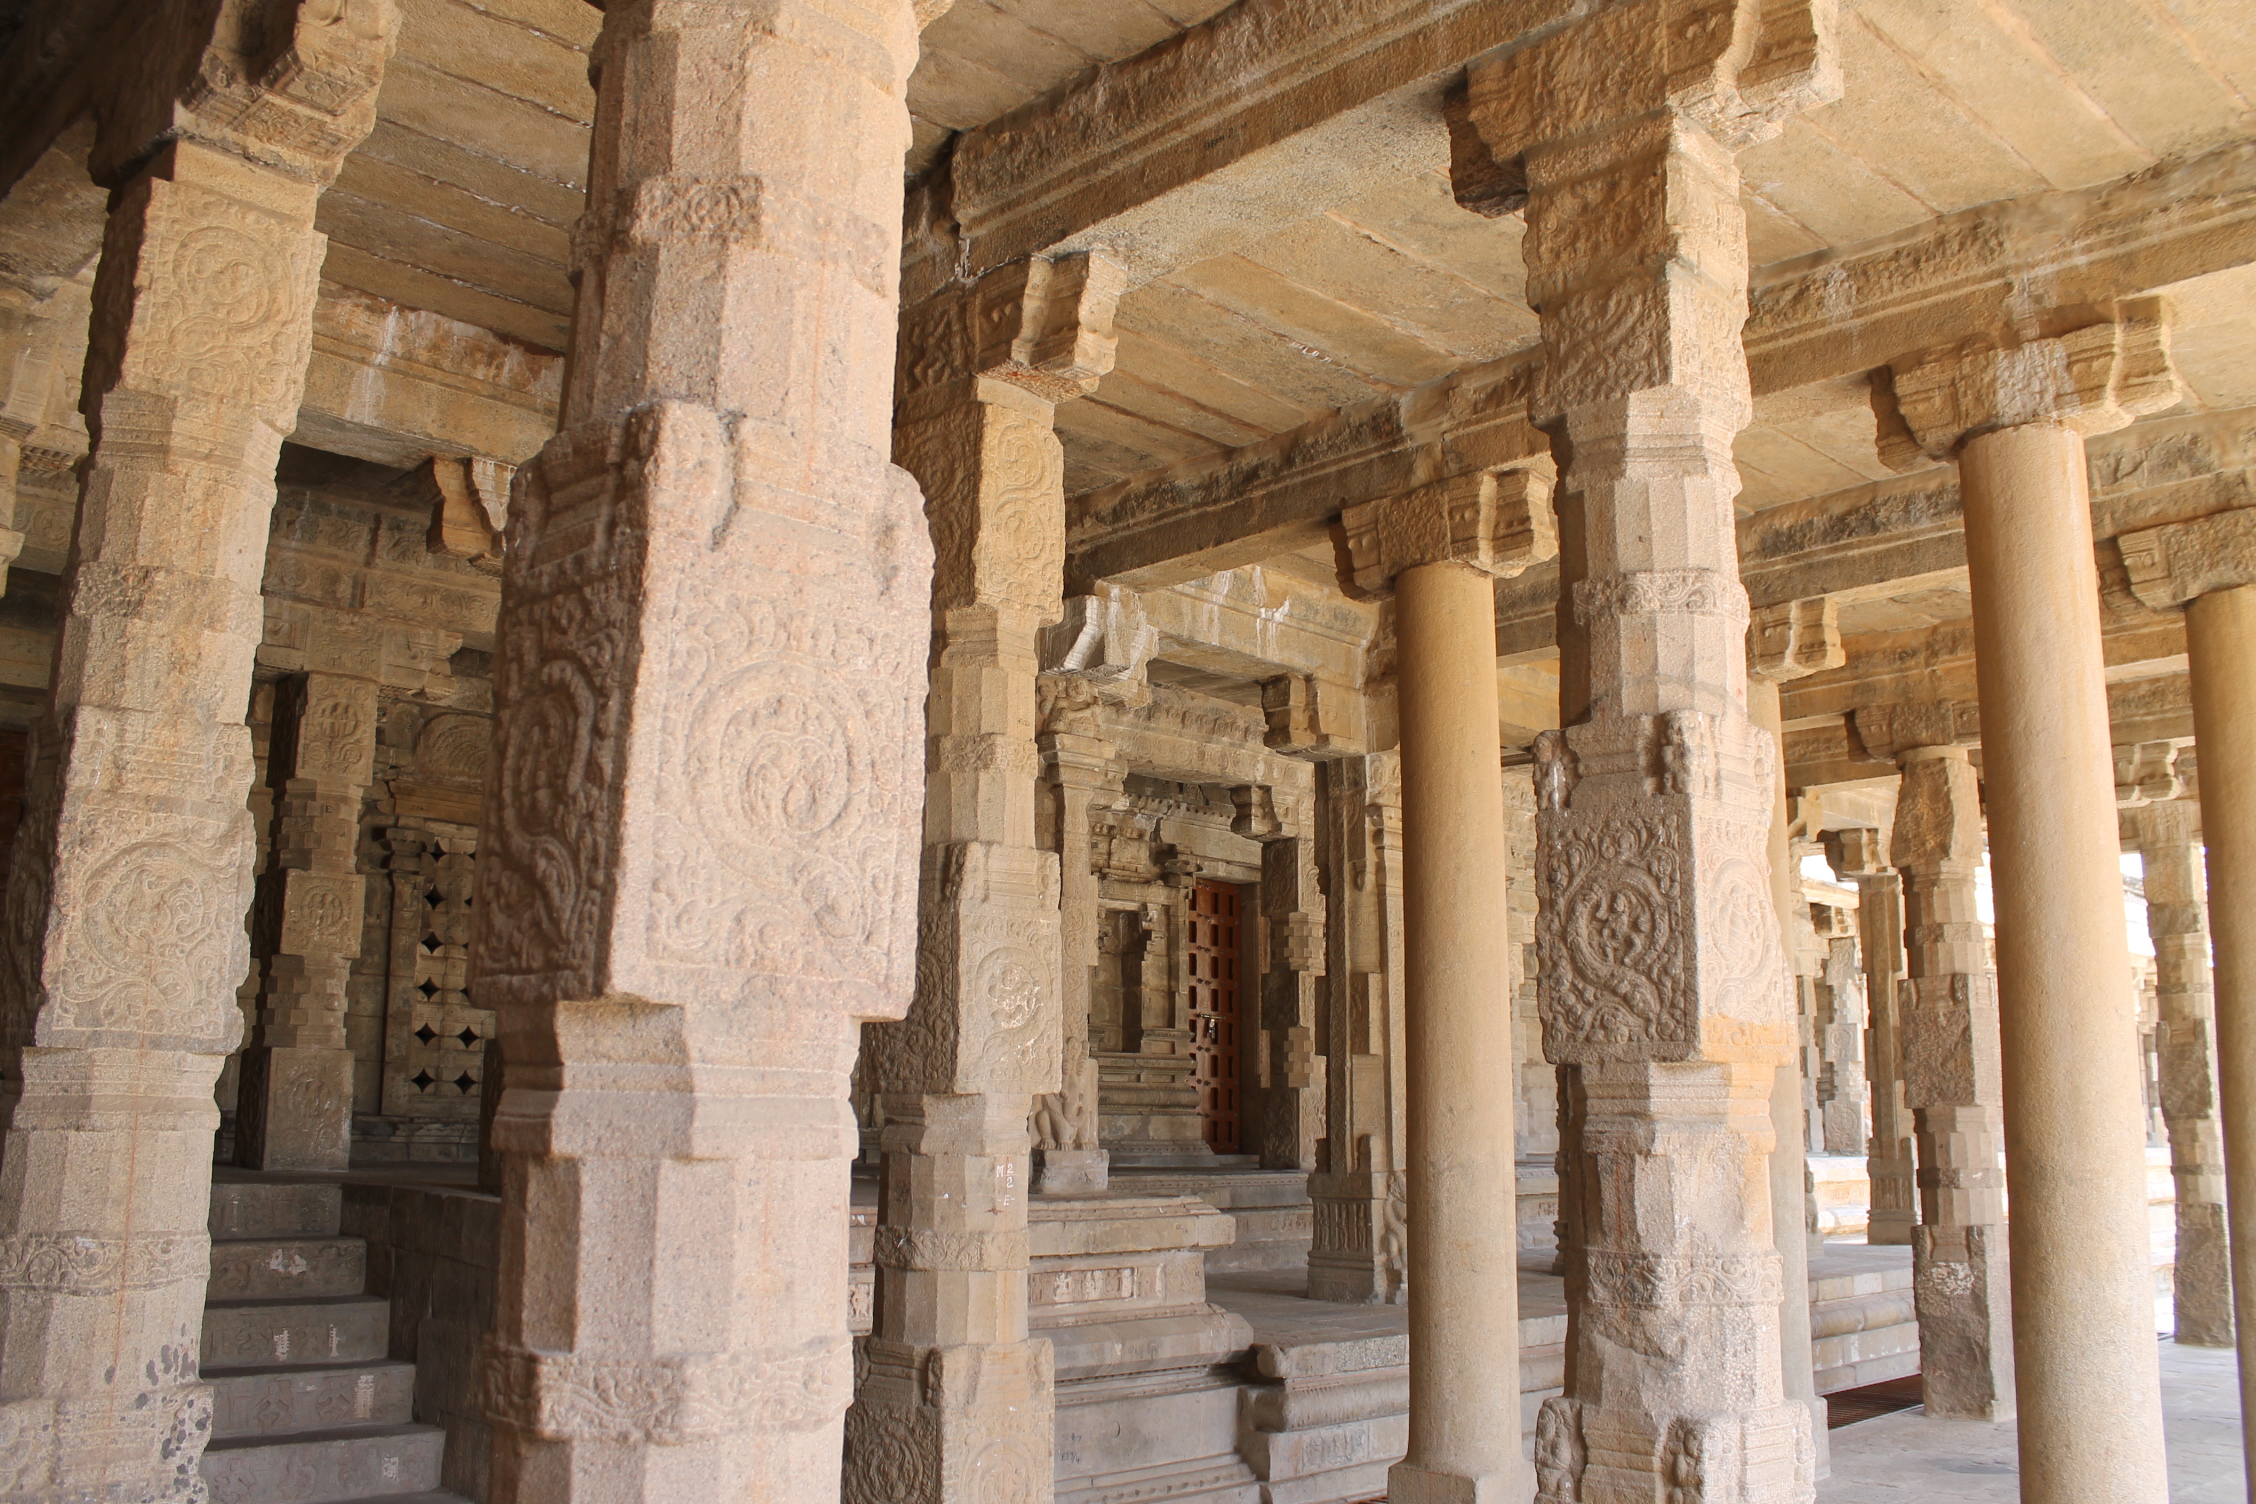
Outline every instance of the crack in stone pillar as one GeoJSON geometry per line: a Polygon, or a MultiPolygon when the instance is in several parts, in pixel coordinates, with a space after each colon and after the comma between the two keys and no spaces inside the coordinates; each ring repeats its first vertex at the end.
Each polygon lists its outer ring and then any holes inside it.
{"type": "Polygon", "coordinates": [[[2216,1088],[2216,1026],[2198,803],[2179,800],[2140,806],[2132,816],[2142,860],[2148,931],[2155,948],[2161,1104],[2170,1144],[2175,1188],[2176,1259],[2173,1286],[2175,1338],[2181,1343],[2218,1347],[2234,1346],[2226,1215],[2224,1144],[2216,1088]]]}
{"type": "Polygon", "coordinates": [[[936,555],[917,994],[905,1021],[867,1031],[883,1111],[874,1328],[847,1432],[845,1498],[858,1504],[1018,1503],[1047,1493],[1054,1472],[1051,1344],[1028,1336],[1027,1296],[1030,1115],[1038,1096],[1059,1093],[1063,1039],[1060,856],[1036,843],[1040,632],[1063,617],[1064,455],[1052,428],[1055,403],[1089,392],[1112,363],[1111,313],[1124,278],[1101,257],[1018,263],[939,296],[904,321],[895,454],[924,484],[936,555]]]}
{"type": "Polygon", "coordinates": [[[271,948],[263,968],[258,1041],[245,1051],[239,1099],[237,1161],[252,1168],[341,1170],[349,1167],[354,1058],[344,1030],[350,962],[360,954],[366,879],[356,871],[361,801],[373,769],[377,684],[355,675],[315,670],[289,685],[289,708],[276,752],[287,760],[288,776],[281,788],[274,869],[264,880],[260,921],[269,929],[271,948]]]}
{"type": "MultiPolygon", "coordinates": [[[[2125,303],[2112,318],[2050,335],[2037,328],[2009,348],[1983,342],[1899,357],[1873,385],[1883,459],[1900,469],[1958,457],[1973,603],[1984,801],[1995,882],[1997,968],[2020,1470],[2027,1498],[2159,1504],[2168,1491],[2154,1325],[2145,1161],[2146,1113],[2121,895],[2120,845],[2084,437],[2120,428],[2181,400],[2156,306],[2125,303]]],[[[1956,933],[1934,939],[1961,952],[1920,962],[1921,896],[1907,879],[1912,983],[1905,1042],[1907,1082],[1916,1083],[1923,1064],[1915,1011],[1977,1017],[1989,1006],[1979,961],[1956,933]]],[[[1975,812],[1970,775],[1951,774],[1951,859],[1964,860],[1975,812]]],[[[1956,1134],[1986,1133],[1987,1123],[1923,1108],[1922,1152],[1956,1134]]],[[[1921,848],[1900,800],[1894,836],[1900,853],[1921,848]]],[[[1893,744],[1912,748],[1967,738],[1897,733],[1893,744]]],[[[1979,1190],[1945,1182],[1921,1192],[1950,1202],[1979,1190]]],[[[1942,926],[1971,925],[1970,911],[1935,914],[1942,926]]]]}
{"type": "Polygon", "coordinates": [[[1870,1192],[1867,1243],[1879,1245],[1909,1245],[1917,1217],[1912,1118],[1903,1094],[1900,1010],[1896,992],[1904,971],[1901,879],[1887,865],[1880,831],[1860,829],[1830,833],[1826,841],[1835,871],[1851,879],[1859,890],[1859,940],[1867,982],[1866,1068],[1871,1108],[1871,1131],[1866,1150],[1870,1192]]]}
{"type": "Polygon", "coordinates": [[[1914,1113],[1920,1217],[1912,1240],[1924,1403],[1937,1416],[1998,1421],[2012,1418],[2015,1408],[2010,1284],[2005,1212],[2003,1096],[1997,988],[1975,902],[1984,840],[1978,781],[1966,748],[1946,745],[1895,748],[1902,776],[1892,835],[1892,860],[1902,876],[1907,971],[1899,999],[1905,1101],[1914,1113]]]}
{"type": "Polygon", "coordinates": [[[1343,575],[1359,595],[1394,597],[1402,791],[1406,1122],[1405,1224],[1411,1385],[1407,1456],[1388,1473],[1389,1497],[1401,1504],[1498,1504],[1521,1497],[1514,1125],[1509,1084],[1513,1074],[1509,937],[1503,922],[1509,876],[1494,657],[1494,583],[1558,552],[1550,505],[1551,465],[1545,460],[1516,470],[1467,473],[1343,511],[1343,575]]]}
{"type": "Polygon", "coordinates": [[[202,1499],[198,1464],[211,1428],[211,1393],[198,1377],[216,1078],[242,1027],[234,995],[248,961],[243,915],[252,894],[251,741],[243,720],[262,623],[260,590],[279,446],[297,420],[325,239],[313,229],[317,200],[347,151],[367,133],[398,17],[383,0],[284,15],[288,44],[273,63],[241,55],[211,15],[182,51],[108,79],[90,170],[111,192],[81,403],[91,435],[54,680],[6,900],[5,1034],[0,1066],[12,1110],[0,1159],[0,1494],[26,1501],[202,1499]],[[190,78],[183,98],[146,80],[190,78]]]}
{"type": "MultiPolygon", "coordinates": [[[[1795,1049],[1778,920],[1767,872],[1778,751],[1747,715],[1747,607],[1735,549],[1733,440],[1752,413],[1742,345],[1748,260],[1735,154],[1839,90],[1830,5],[1636,1],[1607,7],[1511,55],[1475,65],[1449,112],[1459,166],[1486,165],[1526,196],[1528,289],[1550,356],[1537,410],[1553,438],[1583,542],[1572,607],[1588,637],[1588,718],[1538,740],[1543,1022],[1546,1054],[1580,1076],[1570,1099],[1582,1171],[1573,1235],[1567,1391],[1544,1405],[1536,1440],[1537,1497],[1546,1504],[1629,1504],[1672,1489],[1739,1504],[1812,1498],[1812,1412],[1781,1385],[1781,1274],[1769,1190],[1773,1085],[1795,1049]]],[[[1469,172],[1460,198],[1494,199],[1469,172]]]]}
{"type": "Polygon", "coordinates": [[[483,1363],[495,1504],[581,1504],[714,1498],[781,1504],[835,1500],[854,1363],[848,1326],[849,1079],[863,1020],[901,1017],[914,986],[931,551],[914,480],[889,464],[906,81],[919,46],[912,0],[853,5],[645,0],[609,8],[592,56],[597,105],[586,211],[572,238],[577,293],[559,433],[518,475],[508,523],[495,675],[494,767],[477,866],[472,987],[495,1012],[508,1075],[490,1127],[504,1186],[497,1311],[483,1363]]]}
{"type": "Polygon", "coordinates": [[[2256,763],[2249,750],[2256,747],[2256,510],[2237,508],[2192,521],[2126,535],[2118,540],[2131,589],[2145,605],[2159,609],[2185,607],[2213,954],[2217,1084],[2226,1158],[2228,1229],[2247,1479],[2256,1494],[2256,763]]]}

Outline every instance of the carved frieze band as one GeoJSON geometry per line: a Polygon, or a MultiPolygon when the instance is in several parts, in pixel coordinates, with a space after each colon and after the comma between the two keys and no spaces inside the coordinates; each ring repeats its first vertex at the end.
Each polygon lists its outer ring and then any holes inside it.
{"type": "Polygon", "coordinates": [[[489,1350],[485,1376],[485,1410],[493,1421],[546,1439],[677,1444],[733,1434],[811,1431],[835,1422],[851,1398],[853,1383],[852,1347],[842,1341],[793,1350],[698,1354],[643,1361],[603,1362],[498,1345],[489,1350]]]}

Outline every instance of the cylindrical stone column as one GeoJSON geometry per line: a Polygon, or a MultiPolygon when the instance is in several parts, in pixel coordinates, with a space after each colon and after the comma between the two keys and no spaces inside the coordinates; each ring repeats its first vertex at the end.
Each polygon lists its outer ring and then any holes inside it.
{"type": "Polygon", "coordinates": [[[2041,420],[1984,432],[1965,442],[1960,463],[1975,624],[1988,821],[1994,873],[2021,1473],[2024,1496],[2051,1504],[2158,1504],[2168,1496],[2153,1315],[2153,1275],[2147,1228],[2145,1120],[2119,871],[2119,843],[2084,442],[2076,428],[2041,420]]]}
{"type": "Polygon", "coordinates": [[[1521,1498],[1515,1183],[1511,1073],[1509,935],[1501,920],[1508,875],[1495,670],[1493,583],[1487,574],[1441,562],[1406,570],[1396,585],[1405,864],[1411,1400],[1409,1451],[1388,1477],[1396,1504],[1501,1504],[1521,1498]]]}
{"type": "Polygon", "coordinates": [[[2244,1439],[2251,1488],[2256,1490],[2256,585],[2243,585],[2204,594],[2189,605],[2187,618],[2214,969],[2221,1107],[2227,1175],[2228,1216],[2244,1439]]]}
{"type": "Polygon", "coordinates": [[[2157,1047],[2161,1109],[2170,1145],[2175,1193],[2176,1262],[2172,1284],[2175,1340],[2191,1345],[2231,1347],[2234,1337],[2226,1222],[2223,1132],[2219,1115],[2209,927],[2202,882],[2201,809],[2190,799],[2142,805],[2131,815],[2141,853],[2148,931],[2156,952],[2157,1047]]]}

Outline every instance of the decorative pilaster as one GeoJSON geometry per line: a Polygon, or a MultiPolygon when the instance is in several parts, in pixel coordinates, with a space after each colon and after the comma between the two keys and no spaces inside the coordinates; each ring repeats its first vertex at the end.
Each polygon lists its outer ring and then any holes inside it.
{"type": "Polygon", "coordinates": [[[1389,1497],[1402,1504],[1512,1499],[1521,1488],[1514,1139],[1509,1083],[1513,1071],[1508,933],[1503,923],[1508,877],[1494,643],[1494,583],[1557,553],[1548,461],[1512,471],[1464,473],[1342,513],[1343,581],[1360,594],[1394,596],[1403,813],[1406,1156],[1404,1237],[1409,1287],[1410,1405],[1408,1455],[1389,1472],[1389,1497]]]}
{"type": "Polygon", "coordinates": [[[1537,743],[1545,1052],[1580,1075],[1570,1099],[1584,1170],[1571,1254],[1567,1392],[1545,1403],[1535,1447],[1540,1501],[1647,1499],[1695,1480],[1703,1498],[1758,1504],[1812,1497],[1811,1412],[1781,1388],[1780,1285],[1769,1185],[1772,1086],[1795,1046],[1768,870],[1777,749],[1747,717],[1747,607],[1735,557],[1733,440],[1752,412],[1743,350],[1747,257],[1735,154],[1838,91],[1829,4],[1640,0],[1613,6],[1510,55],[1472,66],[1463,107],[1452,110],[1461,200],[1481,201],[1483,176],[1526,201],[1528,299],[1540,314],[1549,360],[1539,411],[1568,467],[1562,515],[1579,509],[1583,549],[1572,609],[1588,635],[1588,718],[1537,743]]]}
{"type": "Polygon", "coordinates": [[[357,870],[361,801],[371,776],[375,743],[377,686],[373,680],[333,672],[309,672],[286,685],[278,712],[283,719],[272,755],[285,759],[273,868],[262,880],[263,922],[268,932],[257,1039],[244,1053],[237,1136],[237,1162],[252,1168],[340,1170],[349,1167],[354,1058],[344,1030],[350,962],[361,953],[365,879],[357,870]]]}
{"type": "Polygon", "coordinates": [[[1903,770],[1890,853],[1903,881],[1907,974],[1900,998],[1905,1099],[1914,1114],[1921,1216],[1912,1240],[1925,1403],[1931,1415],[1996,1421],[2012,1418],[2015,1406],[2009,1266],[2005,1220],[2003,1097],[1997,987],[1975,903],[1983,833],[1978,781],[1965,748],[1941,746],[1889,748],[1903,770]]]}
{"type": "MultiPolygon", "coordinates": [[[[645,0],[609,8],[592,56],[597,102],[587,210],[573,237],[577,296],[559,433],[518,475],[509,518],[495,680],[495,737],[478,861],[471,988],[495,1012],[508,1073],[491,1127],[504,1185],[496,1319],[485,1362],[495,1504],[622,1504],[698,1497],[792,1504],[835,1499],[854,1364],[848,1326],[849,1080],[863,1020],[901,1017],[914,984],[931,554],[915,482],[889,464],[905,85],[919,46],[913,0],[745,5],[645,0]]],[[[967,861],[933,873],[935,881],[1037,885],[1025,870],[967,861]]]]}
{"type": "MultiPolygon", "coordinates": [[[[1900,467],[1958,458],[1976,645],[1983,797],[1994,875],[1997,984],[2010,1223],[2015,1388],[2022,1487],[2028,1497],[2157,1504],[2167,1495],[2147,1218],[2144,1092],[2122,911],[2119,835],[2085,438],[2174,406],[2180,398],[2157,308],[2126,305],[2114,319],[2003,347],[1981,341],[1900,358],[1874,388],[1882,457],[1900,467]],[[2098,1039],[2121,1039],[2122,1050],[2091,1048],[2098,1039]]],[[[1923,984],[1918,939],[1910,938],[1917,1002],[1906,1009],[1907,1079],[1919,1071],[1911,1014],[1944,1001],[1923,984]]],[[[1954,738],[1898,733],[1895,747],[1935,747],[1954,738]]],[[[1922,924],[1914,884],[1907,881],[1908,937],[1922,924]]],[[[1971,985],[1951,1009],[1987,1006],[1971,985]]],[[[1895,840],[1907,841],[1899,808],[1895,840]]]]}
{"type": "Polygon", "coordinates": [[[1036,841],[1040,630],[1061,619],[1064,552],[1063,452],[1051,426],[1055,403],[1088,392],[1112,363],[1110,320],[1122,274],[1102,259],[1023,263],[946,294],[904,324],[895,454],[924,484],[936,551],[918,986],[907,1020],[868,1031],[886,1122],[880,1179],[875,1322],[847,1434],[846,1497],[858,1504],[936,1504],[1019,1497],[1052,1478],[1052,1359],[1048,1341],[1028,1338],[1026,1285],[1030,1115],[1036,1098],[1062,1090],[1060,857],[1036,841]]]}
{"type": "Polygon", "coordinates": [[[283,8],[279,55],[243,56],[203,7],[206,29],[104,76],[93,173],[112,190],[81,400],[91,436],[48,716],[37,734],[44,775],[29,799],[6,897],[5,1042],[0,1064],[14,1107],[0,1161],[0,1443],[14,1500],[201,1500],[197,1465],[210,1429],[210,1393],[198,1378],[216,1075],[241,1034],[235,991],[245,972],[254,839],[246,798],[254,764],[244,719],[262,623],[260,587],[279,446],[295,425],[325,239],[314,230],[315,204],[347,151],[367,133],[397,17],[387,0],[283,8]]]}
{"type": "Polygon", "coordinates": [[[2175,1186],[2176,1259],[2173,1282],[2176,1341],[2193,1345],[2228,1347],[2235,1343],[2227,1236],[2224,1149],[2216,1079],[2216,1027],[2198,803],[2179,800],[2142,805],[2132,815],[2141,854],[2148,929],[2156,952],[2156,1003],[2162,1113],[2170,1142],[2175,1186]]]}
{"type": "Polygon", "coordinates": [[[1900,879],[1887,863],[1879,831],[1856,828],[1827,836],[1834,871],[1852,880],[1859,892],[1858,939],[1865,970],[1868,1008],[1865,1055],[1872,1118],[1866,1159],[1871,1197],[1866,1241],[1878,1245],[1909,1245],[1917,1216],[1912,1117],[1904,1093],[1898,984],[1904,976],[1902,896],[1900,879]]]}

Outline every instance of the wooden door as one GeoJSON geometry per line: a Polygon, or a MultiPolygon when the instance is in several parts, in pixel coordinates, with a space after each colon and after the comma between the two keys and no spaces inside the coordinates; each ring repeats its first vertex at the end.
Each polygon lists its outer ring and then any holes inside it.
{"type": "Polygon", "coordinates": [[[1216,1153],[1235,1154],[1240,1150],[1240,891],[1234,886],[1200,879],[1193,890],[1188,921],[1189,1016],[1196,1085],[1205,1140],[1216,1153]]]}

